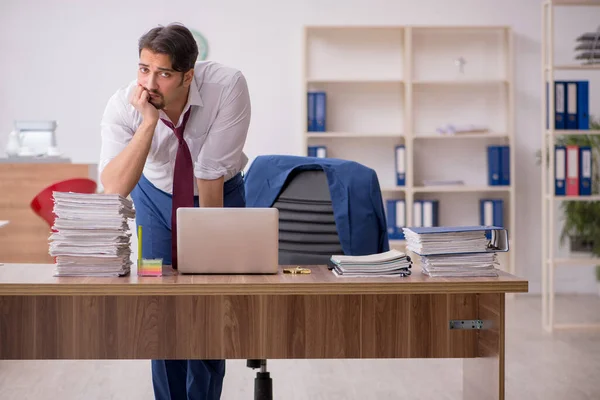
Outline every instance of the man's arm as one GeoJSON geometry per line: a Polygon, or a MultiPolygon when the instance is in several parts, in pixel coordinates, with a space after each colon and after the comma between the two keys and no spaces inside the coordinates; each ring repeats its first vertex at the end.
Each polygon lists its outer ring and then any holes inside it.
{"type": "Polygon", "coordinates": [[[125,197],[129,195],[139,180],[141,176],[150,148],[156,124],[142,123],[127,146],[113,159],[109,162],[103,170],[100,178],[106,193],[117,193],[125,197]]]}
{"type": "Polygon", "coordinates": [[[224,176],[216,179],[211,180],[203,179],[197,179],[198,190],[199,194],[199,206],[202,207],[219,207],[219,208],[224,206],[224,197],[223,193],[224,183],[224,176]]]}
{"type": "MultiPolygon", "coordinates": [[[[148,102],[148,92],[138,85],[135,90],[130,100],[132,105],[143,115],[143,121],[129,142],[103,169],[100,178],[106,193],[117,193],[125,197],[129,195],[141,177],[142,171],[151,146],[152,140],[158,119],[158,110],[148,102]]],[[[102,122],[106,124],[116,124],[111,119],[119,119],[118,114],[113,110],[107,112],[105,116],[107,120],[102,122]]]]}
{"type": "Polygon", "coordinates": [[[222,99],[217,116],[212,125],[195,165],[194,171],[197,181],[200,207],[223,207],[223,189],[225,176],[230,176],[240,169],[243,156],[242,152],[247,135],[250,119],[251,110],[249,94],[246,80],[242,74],[238,73],[222,99]]]}

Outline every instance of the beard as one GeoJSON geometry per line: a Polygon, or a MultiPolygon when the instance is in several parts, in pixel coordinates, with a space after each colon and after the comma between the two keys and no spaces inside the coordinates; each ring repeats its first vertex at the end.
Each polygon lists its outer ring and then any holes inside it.
{"type": "MultiPolygon", "coordinates": [[[[149,95],[154,95],[157,97],[148,97],[148,102],[154,106],[157,110],[161,110],[165,108],[166,104],[163,94],[161,93],[157,90],[150,90],[145,87],[143,88],[147,90],[149,95]]],[[[183,73],[182,73],[180,82],[178,88],[184,87],[183,86],[184,82],[184,77],[183,73]]]]}
{"type": "Polygon", "coordinates": [[[149,97],[148,102],[154,106],[155,108],[159,110],[164,109],[165,105],[164,98],[160,93],[156,92],[148,92],[156,95],[160,97],[154,97],[156,98],[149,97]]]}

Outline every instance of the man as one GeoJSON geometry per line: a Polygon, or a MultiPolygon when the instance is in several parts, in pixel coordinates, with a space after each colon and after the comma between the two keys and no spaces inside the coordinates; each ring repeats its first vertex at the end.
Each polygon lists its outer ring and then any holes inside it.
{"type": "MultiPolygon", "coordinates": [[[[102,144],[100,166],[100,178],[106,192],[132,197],[136,210],[136,223],[143,226],[143,258],[163,258],[163,264],[176,266],[175,210],[179,207],[245,207],[244,183],[241,173],[248,160],[243,151],[250,119],[251,109],[246,81],[241,72],[214,62],[197,62],[198,48],[190,31],[182,25],[172,24],[165,27],[153,28],[139,39],[139,60],[137,80],[116,92],[108,102],[101,123],[102,144]]],[[[225,369],[225,360],[153,360],[151,365],[154,391],[156,399],[220,399],[225,369]]],[[[173,336],[170,340],[181,339],[173,336]]]]}

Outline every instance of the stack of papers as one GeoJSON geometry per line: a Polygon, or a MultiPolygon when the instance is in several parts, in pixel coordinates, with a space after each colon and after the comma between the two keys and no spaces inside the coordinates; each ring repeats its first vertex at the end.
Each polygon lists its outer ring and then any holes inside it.
{"type": "Polygon", "coordinates": [[[88,194],[53,192],[55,221],[52,234],[49,239],[50,243],[49,251],[50,255],[56,257],[56,267],[55,276],[118,276],[127,275],[131,268],[131,234],[129,230],[128,219],[135,217],[135,212],[131,201],[117,194],[88,194]]]}
{"type": "Polygon", "coordinates": [[[497,251],[508,251],[508,239],[506,231],[502,228],[487,226],[465,226],[461,227],[405,228],[403,229],[407,242],[407,250],[415,253],[420,256],[421,269],[424,274],[437,277],[498,277],[498,267],[497,251]],[[490,240],[485,234],[491,231],[490,240]]]}
{"type": "Polygon", "coordinates": [[[485,276],[493,277],[498,276],[496,268],[498,264],[496,253],[485,253],[481,254],[455,254],[441,255],[421,256],[421,262],[422,272],[427,275],[432,276],[449,277],[454,276],[458,277],[465,276],[485,276]]]}
{"type": "Polygon", "coordinates": [[[424,234],[418,233],[408,228],[403,229],[407,243],[407,249],[420,255],[481,252],[486,250],[489,240],[486,238],[485,231],[463,232],[445,232],[424,234]]]}
{"type": "Polygon", "coordinates": [[[394,249],[387,252],[375,254],[360,256],[332,255],[331,259],[333,273],[337,276],[360,277],[367,277],[384,276],[388,277],[407,276],[411,274],[411,269],[412,263],[410,258],[404,253],[394,249]]]}

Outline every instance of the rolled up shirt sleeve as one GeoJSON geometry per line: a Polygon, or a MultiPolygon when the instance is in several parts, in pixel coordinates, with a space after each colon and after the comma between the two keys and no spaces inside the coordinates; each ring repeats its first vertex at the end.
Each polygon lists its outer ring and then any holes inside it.
{"type": "Polygon", "coordinates": [[[108,102],[101,120],[101,143],[100,160],[98,168],[99,177],[103,170],[109,162],[119,154],[127,145],[133,137],[134,131],[132,128],[131,119],[127,115],[127,109],[128,105],[126,102],[127,98],[124,90],[120,90],[111,97],[108,102]]]}
{"type": "Polygon", "coordinates": [[[251,107],[249,93],[246,80],[242,73],[238,71],[231,85],[223,95],[215,120],[208,132],[206,140],[201,149],[194,166],[195,178],[211,180],[224,176],[226,181],[242,169],[247,161],[243,152],[251,116],[251,107]]]}

